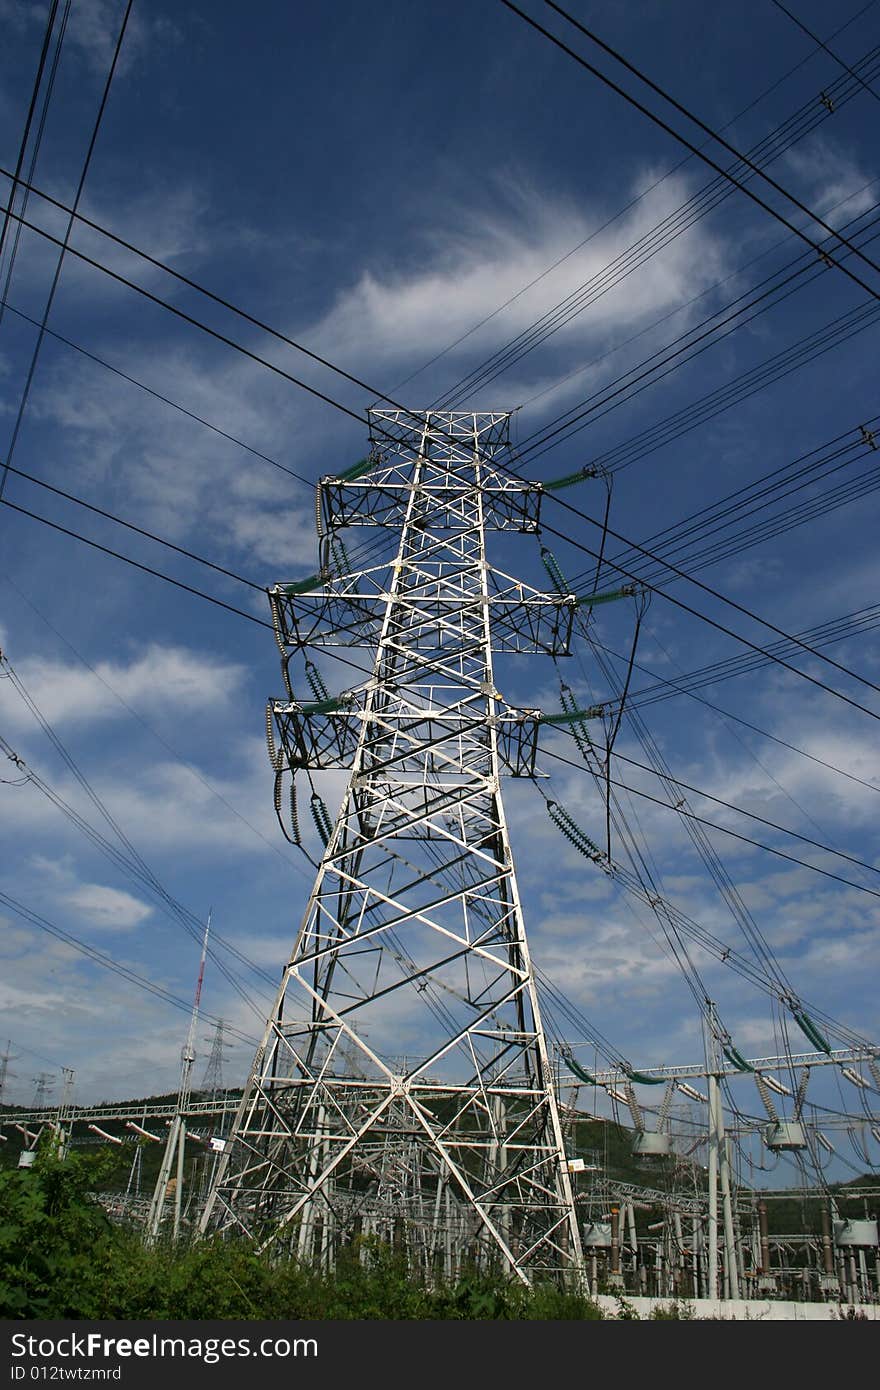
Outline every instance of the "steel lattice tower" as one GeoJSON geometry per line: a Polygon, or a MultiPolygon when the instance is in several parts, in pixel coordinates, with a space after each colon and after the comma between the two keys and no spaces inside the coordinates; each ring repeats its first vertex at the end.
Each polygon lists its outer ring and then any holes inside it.
{"type": "Polygon", "coordinates": [[[270,594],[289,698],[269,705],[270,754],[279,777],[301,768],[350,767],[349,780],[283,980],[203,1216],[202,1229],[237,1229],[266,1244],[280,1239],[303,1257],[330,1265],[338,1242],[377,1229],[417,1250],[426,1269],[453,1271],[466,1262],[504,1270],[526,1283],[545,1277],[580,1278],[581,1243],[501,794],[500,775],[533,773],[539,711],[509,708],[494,684],[492,652],[564,652],[568,645],[573,600],[541,593],[487,565],[486,530],[537,531],[541,489],[505,471],[509,416],[498,413],[372,411],[370,461],[318,486],[323,566],[315,580],[277,586],[270,594]],[[372,675],[342,696],[306,703],[293,697],[290,658],[307,646],[376,646],[372,675]],[[401,537],[394,562],[352,572],[339,533],[344,527],[395,527],[401,537]]]}
{"type": "Polygon", "coordinates": [[[212,1098],[224,1090],[223,1073],[223,1066],[225,1059],[225,1051],[231,1046],[224,1039],[225,1022],[222,1018],[217,1021],[212,1038],[210,1051],[208,1059],[199,1089],[203,1093],[208,1093],[212,1098]]]}

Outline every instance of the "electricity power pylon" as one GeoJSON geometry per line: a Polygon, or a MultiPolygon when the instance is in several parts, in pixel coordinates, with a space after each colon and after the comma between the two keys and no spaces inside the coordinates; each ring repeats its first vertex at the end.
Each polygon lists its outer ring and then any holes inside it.
{"type": "Polygon", "coordinates": [[[224,1020],[220,1017],[217,1021],[211,1040],[211,1047],[203,1076],[199,1088],[200,1092],[214,1098],[224,1090],[223,1069],[226,1053],[231,1045],[223,1038],[226,1025],[224,1020]]]}
{"type": "Polygon", "coordinates": [[[563,653],[570,638],[573,598],[540,592],[488,565],[486,532],[536,532],[542,488],[514,477],[503,463],[509,447],[507,413],[373,411],[370,460],[318,485],[322,574],[269,591],[289,698],[270,702],[267,721],[279,806],[281,777],[301,769],[350,768],[348,784],[334,825],[314,792],[312,805],[327,842],[312,892],[202,1219],[202,1229],[243,1231],[264,1245],[279,1241],[301,1257],[329,1266],[340,1243],[377,1229],[419,1251],[427,1269],[497,1268],[527,1284],[538,1278],[580,1279],[582,1252],[557,1103],[501,793],[501,774],[533,774],[540,711],[511,708],[496,687],[492,651],[563,653]],[[307,649],[341,645],[372,649],[372,671],[341,696],[305,702],[294,695],[291,658],[307,649]],[[352,570],[340,531],[363,526],[391,528],[400,538],[392,562],[352,570]]]}

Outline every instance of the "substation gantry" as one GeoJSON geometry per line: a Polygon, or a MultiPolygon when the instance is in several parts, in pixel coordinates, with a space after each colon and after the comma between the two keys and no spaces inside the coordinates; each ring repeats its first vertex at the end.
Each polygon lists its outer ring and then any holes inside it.
{"type": "Polygon", "coordinates": [[[499,1270],[527,1284],[545,1277],[577,1283],[583,1271],[581,1240],[501,792],[501,774],[533,775],[540,711],[511,708],[495,686],[493,652],[564,654],[569,646],[574,598],[532,589],[487,562],[487,531],[536,532],[542,487],[511,475],[508,414],[372,410],[370,459],[318,485],[321,574],[269,591],[288,695],[268,705],[267,724],[279,805],[282,778],[336,767],[350,772],[335,824],[313,791],[312,808],[326,843],[317,876],[206,1207],[200,1229],[242,1233],[329,1269],[341,1244],[371,1233],[391,1240],[427,1272],[451,1273],[467,1264],[499,1270]],[[371,648],[368,677],[339,696],[305,702],[294,693],[290,659],[324,647],[371,648]],[[339,532],[356,527],[390,528],[399,539],[392,561],[352,568],[339,532]]]}

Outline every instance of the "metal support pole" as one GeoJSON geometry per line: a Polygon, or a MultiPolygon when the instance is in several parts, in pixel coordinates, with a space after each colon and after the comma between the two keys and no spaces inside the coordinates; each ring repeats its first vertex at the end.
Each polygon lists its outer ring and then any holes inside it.
{"type": "Polygon", "coordinates": [[[673,1293],[683,1294],[683,1278],[685,1254],[681,1213],[677,1209],[673,1213],[673,1221],[675,1244],[675,1272],[673,1293]]]}
{"type": "Polygon", "coordinates": [[[718,1153],[719,1147],[716,1123],[718,1080],[712,1073],[708,1078],[709,1106],[708,1179],[708,1207],[707,1294],[710,1299],[718,1299],[718,1153]]]}
{"type": "Polygon", "coordinates": [[[178,1112],[171,1122],[161,1164],[155,1185],[147,1220],[145,1236],[148,1244],[154,1243],[158,1236],[176,1151],[182,1118],[178,1112]]]}
{"type": "Polygon", "coordinates": [[[725,1259],[727,1271],[728,1296],[737,1300],[740,1296],[739,1273],[733,1219],[729,1155],[729,1144],[724,1133],[723,1116],[720,1100],[720,1091],[717,1087],[715,1095],[717,1110],[716,1120],[720,1152],[720,1170],[723,1208],[725,1259]]]}
{"type": "Polygon", "coordinates": [[[609,1286],[619,1288],[623,1286],[621,1272],[620,1245],[620,1214],[618,1206],[612,1205],[610,1213],[611,1237],[609,1286]]]}
{"type": "Polygon", "coordinates": [[[831,1235],[831,1215],[828,1202],[823,1202],[821,1208],[822,1248],[823,1272],[820,1284],[821,1291],[826,1294],[835,1294],[839,1292],[839,1287],[835,1269],[834,1253],[831,1235]]]}
{"type": "Polygon", "coordinates": [[[174,1197],[174,1210],[173,1233],[175,1242],[179,1239],[184,1181],[186,1126],[185,1118],[181,1117],[178,1133],[177,1148],[177,1179],[174,1197]]]}

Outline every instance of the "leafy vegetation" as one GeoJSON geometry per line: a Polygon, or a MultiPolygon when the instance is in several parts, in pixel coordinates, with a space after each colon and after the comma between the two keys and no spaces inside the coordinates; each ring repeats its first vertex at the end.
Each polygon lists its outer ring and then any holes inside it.
{"type": "Polygon", "coordinates": [[[602,1315],[587,1299],[549,1286],[526,1290],[497,1278],[473,1273],[448,1284],[427,1285],[410,1275],[398,1254],[367,1239],[346,1252],[333,1276],[323,1276],[294,1262],[270,1263],[244,1244],[206,1241],[192,1246],[160,1244],[147,1250],[135,1231],[111,1224],[94,1194],[105,1184],[118,1154],[75,1154],[61,1161],[49,1149],[42,1149],[33,1168],[0,1170],[0,1318],[123,1319],[292,1318],[313,1319],[593,1319],[602,1315]]]}

